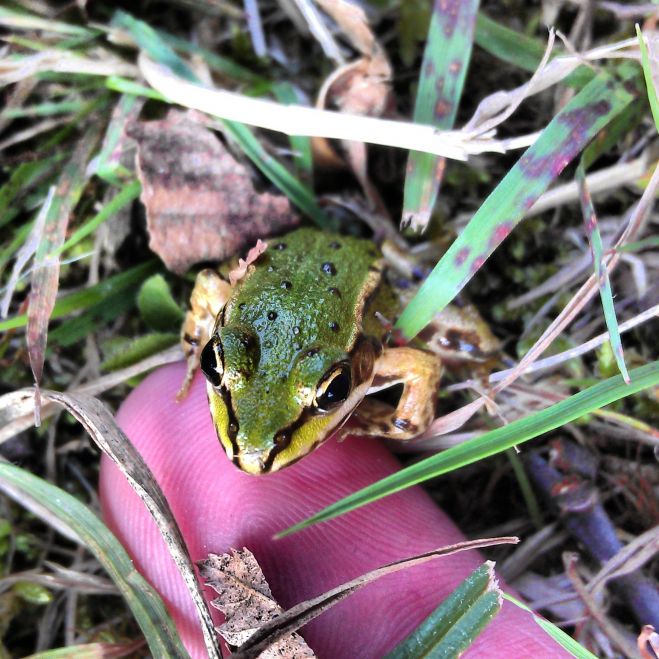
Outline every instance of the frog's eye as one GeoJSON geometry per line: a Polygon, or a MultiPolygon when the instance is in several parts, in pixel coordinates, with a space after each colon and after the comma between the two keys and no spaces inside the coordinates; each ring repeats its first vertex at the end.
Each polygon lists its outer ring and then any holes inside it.
{"type": "Polygon", "coordinates": [[[200,357],[200,367],[205,376],[212,385],[216,388],[220,386],[222,375],[222,365],[219,353],[221,349],[219,343],[211,339],[202,350],[200,357]]]}
{"type": "Polygon", "coordinates": [[[347,364],[341,364],[334,367],[325,375],[316,389],[315,404],[320,411],[326,412],[330,410],[346,400],[350,394],[352,381],[350,366],[347,364]]]}

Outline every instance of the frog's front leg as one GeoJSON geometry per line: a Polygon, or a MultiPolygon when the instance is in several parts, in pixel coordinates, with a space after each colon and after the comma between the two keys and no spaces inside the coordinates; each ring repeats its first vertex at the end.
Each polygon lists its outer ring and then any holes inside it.
{"type": "Polygon", "coordinates": [[[379,401],[367,398],[361,402],[355,413],[356,425],[346,431],[350,434],[376,435],[394,439],[409,439],[423,433],[433,420],[438,388],[442,370],[441,362],[435,354],[408,347],[387,348],[376,362],[373,386],[379,389],[400,383],[403,383],[403,391],[396,408],[379,401]]]}
{"type": "Polygon", "coordinates": [[[186,314],[181,330],[181,344],[187,363],[187,369],[185,378],[177,395],[178,401],[185,397],[199,364],[200,353],[210,338],[218,315],[230,297],[232,287],[217,272],[211,269],[204,269],[197,274],[190,301],[190,309],[186,314]]]}

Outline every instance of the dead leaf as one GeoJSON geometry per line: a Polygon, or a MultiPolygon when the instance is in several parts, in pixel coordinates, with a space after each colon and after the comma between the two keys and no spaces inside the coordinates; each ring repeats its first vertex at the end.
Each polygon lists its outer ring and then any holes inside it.
{"type": "Polygon", "coordinates": [[[299,216],[293,211],[287,198],[278,194],[255,192],[248,169],[237,162],[216,136],[201,123],[186,113],[171,110],[164,120],[134,123],[128,132],[137,142],[137,169],[142,188],[141,200],[145,204],[151,249],[159,255],[170,270],[181,274],[193,264],[204,261],[220,261],[242,250],[258,238],[287,230],[299,223],[299,216]]]}
{"type": "MultiPolygon", "coordinates": [[[[370,28],[365,14],[361,8],[345,0],[321,0],[319,4],[336,22],[351,43],[363,56],[355,61],[339,67],[323,82],[315,107],[322,109],[337,109],[341,112],[363,116],[380,117],[391,113],[393,106],[390,83],[392,71],[389,61],[370,28]]],[[[358,180],[372,208],[385,217],[389,216],[386,206],[367,175],[368,160],[366,144],[354,141],[342,141],[343,156],[358,180]]],[[[331,147],[325,138],[313,138],[312,143],[316,163],[322,167],[336,168],[341,159],[331,147]]]]}
{"type": "MultiPolygon", "coordinates": [[[[261,569],[254,555],[247,548],[220,555],[210,554],[208,559],[199,562],[200,572],[206,583],[218,593],[219,597],[212,601],[212,605],[225,613],[226,621],[216,629],[229,645],[236,647],[246,642],[263,624],[280,616],[284,611],[274,599],[261,569]]],[[[315,656],[302,637],[297,632],[282,638],[258,655],[263,659],[279,657],[301,658],[315,656]]]]}
{"type": "Polygon", "coordinates": [[[520,540],[516,537],[498,537],[467,541],[444,547],[422,554],[390,563],[343,584],[317,597],[298,604],[275,618],[265,622],[259,629],[251,634],[248,640],[231,655],[231,659],[253,659],[260,656],[263,651],[277,641],[303,626],[357,590],[383,576],[424,563],[430,560],[463,551],[502,544],[517,544],[520,540]]]}

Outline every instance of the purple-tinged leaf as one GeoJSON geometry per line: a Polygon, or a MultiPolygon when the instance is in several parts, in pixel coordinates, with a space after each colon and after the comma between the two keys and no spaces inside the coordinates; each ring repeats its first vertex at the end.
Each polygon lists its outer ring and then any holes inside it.
{"type": "Polygon", "coordinates": [[[407,338],[413,338],[434,316],[450,302],[480,268],[498,245],[504,240],[540,196],[597,133],[635,99],[635,95],[608,73],[602,72],[595,78],[560,111],[485,201],[471,220],[434,269],[400,317],[396,325],[407,338]]]}
{"type": "MultiPolygon", "coordinates": [[[[470,59],[479,0],[435,0],[421,72],[415,107],[414,122],[433,125],[440,129],[448,130],[453,127],[470,59]]],[[[418,231],[424,230],[430,218],[443,176],[446,159],[430,154],[414,151],[409,154],[405,184],[402,226],[409,226],[418,231]]]]}
{"type": "Polygon", "coordinates": [[[576,172],[576,177],[579,187],[581,205],[585,228],[590,244],[595,274],[599,282],[600,295],[606,323],[609,333],[611,346],[619,369],[625,381],[629,383],[629,375],[625,364],[623,351],[619,329],[615,311],[609,275],[603,260],[603,246],[596,215],[589,190],[585,178],[585,169],[581,163],[576,172]]]}
{"type": "Polygon", "coordinates": [[[87,164],[100,135],[101,126],[97,121],[81,139],[71,158],[63,170],[47,213],[40,242],[36,250],[27,315],[28,317],[26,338],[30,362],[36,386],[35,423],[39,426],[40,418],[40,398],[38,386],[42,376],[47,336],[48,322],[54,306],[58,288],[60,263],[56,252],[63,243],[70,214],[77,203],[88,179],[87,164]]]}

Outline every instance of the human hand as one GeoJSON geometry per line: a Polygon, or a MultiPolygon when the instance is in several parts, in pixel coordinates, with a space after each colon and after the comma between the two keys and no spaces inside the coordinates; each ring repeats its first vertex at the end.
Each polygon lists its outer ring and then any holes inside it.
{"type": "MultiPolygon", "coordinates": [[[[378,440],[351,437],[341,443],[331,440],[295,465],[274,474],[256,478],[240,472],[227,459],[217,439],[210,419],[202,377],[197,377],[186,400],[177,404],[174,397],[184,375],[184,367],[179,364],[163,368],[150,376],[124,401],[117,418],[152,470],[170,504],[194,561],[235,548],[248,547],[255,555],[279,604],[285,609],[384,564],[464,540],[459,530],[420,487],[411,488],[341,517],[274,542],[271,536],[332,502],[397,470],[400,464],[378,440]]],[[[475,550],[442,558],[387,576],[357,592],[300,630],[318,657],[351,658],[381,657],[403,639],[484,559],[475,550]]],[[[158,589],[171,613],[182,639],[193,658],[206,656],[196,613],[182,579],[150,515],[117,468],[105,457],[101,466],[100,493],[106,521],[127,548],[140,572],[158,589]]],[[[477,639],[465,656],[500,658],[569,656],[534,623],[529,615],[506,601],[501,612],[477,639]]]]}

